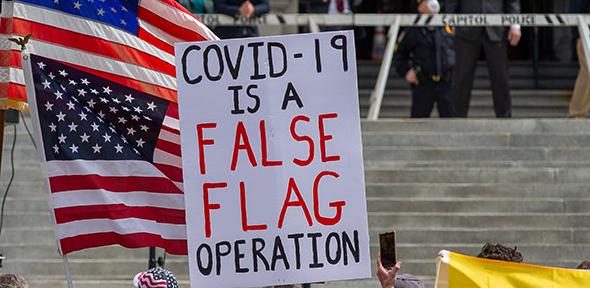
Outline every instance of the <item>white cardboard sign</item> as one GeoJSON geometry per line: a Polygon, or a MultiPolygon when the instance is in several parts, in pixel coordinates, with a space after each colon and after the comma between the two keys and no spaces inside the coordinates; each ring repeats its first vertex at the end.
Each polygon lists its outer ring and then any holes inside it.
{"type": "Polygon", "coordinates": [[[338,32],[176,44],[181,137],[191,287],[247,287],[327,281],[370,277],[370,259],[354,42],[353,32],[338,32]]]}

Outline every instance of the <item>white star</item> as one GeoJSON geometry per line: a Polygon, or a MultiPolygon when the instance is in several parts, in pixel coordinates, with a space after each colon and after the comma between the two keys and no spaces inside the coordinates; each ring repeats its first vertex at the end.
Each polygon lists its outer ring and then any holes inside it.
{"type": "Polygon", "coordinates": [[[91,89],[90,92],[96,95],[100,94],[99,93],[96,89],[91,89]]]}
{"type": "Polygon", "coordinates": [[[103,103],[108,103],[109,101],[109,100],[103,97],[100,97],[99,100],[103,103]]]}
{"type": "Polygon", "coordinates": [[[65,68],[64,70],[60,70],[58,71],[61,76],[65,77],[69,74],[65,71],[65,68]]]}
{"type": "Polygon", "coordinates": [[[153,102],[147,103],[148,107],[146,108],[152,111],[154,111],[155,107],[156,108],[158,107],[153,103],[155,102],[153,102]]]}
{"type": "Polygon", "coordinates": [[[100,117],[99,119],[102,123],[102,118],[106,117],[105,116],[105,114],[101,111],[99,111],[98,114],[100,117]]]}
{"type": "Polygon", "coordinates": [[[121,140],[126,144],[129,142],[124,138],[126,137],[121,137],[121,140]]]}
{"type": "Polygon", "coordinates": [[[60,110],[59,114],[56,115],[57,119],[58,117],[58,122],[61,121],[65,121],[65,118],[66,114],[63,114],[60,110]]]}
{"type": "Polygon", "coordinates": [[[48,89],[50,88],[50,84],[51,84],[46,78],[45,81],[41,83],[44,87],[44,89],[48,89]]]}
{"type": "Polygon", "coordinates": [[[134,135],[136,132],[134,128],[127,128],[128,134],[129,135],[134,135]]]}
{"type": "Polygon", "coordinates": [[[141,110],[139,106],[138,107],[134,107],[134,111],[141,114],[143,111],[144,110],[141,110]]]}
{"type": "Polygon", "coordinates": [[[114,98],[111,100],[115,103],[120,104],[121,102],[118,98],[114,98]]]}
{"type": "Polygon", "coordinates": [[[130,93],[129,95],[125,95],[125,99],[126,97],[125,101],[131,102],[136,98],[132,97],[132,96],[130,93]]]}
{"type": "Polygon", "coordinates": [[[56,143],[52,148],[54,149],[54,153],[57,154],[59,154],[59,148],[56,143]]]}
{"type": "Polygon", "coordinates": [[[109,128],[112,133],[116,133],[116,131],[114,127],[110,126],[109,128]]]}
{"type": "Polygon", "coordinates": [[[83,96],[83,97],[88,93],[83,89],[78,89],[79,96],[83,96]]]}
{"type": "Polygon", "coordinates": [[[67,138],[67,136],[65,136],[62,134],[57,138],[59,139],[59,143],[65,143],[67,138]]]}
{"type": "Polygon", "coordinates": [[[85,106],[84,108],[83,106],[84,110],[86,110],[87,112],[91,112],[91,109],[85,106]]]}
{"type": "Polygon", "coordinates": [[[73,122],[69,125],[68,124],[69,130],[70,128],[69,132],[76,132],[77,130],[78,125],[74,125],[76,124],[73,122]]]}
{"type": "Polygon", "coordinates": [[[120,123],[124,124],[128,121],[123,117],[119,117],[118,119],[118,123],[120,123]]]}
{"type": "Polygon", "coordinates": [[[124,5],[123,7],[122,5],[121,10],[127,12],[128,10],[124,5]]]}
{"type": "Polygon", "coordinates": [[[51,130],[51,132],[55,132],[57,127],[54,123],[52,123],[48,126],[51,130]]]}
{"type": "Polygon", "coordinates": [[[80,135],[81,139],[82,139],[81,141],[82,143],[86,142],[90,142],[89,141],[90,136],[85,133],[82,135],[80,135]]]}
{"type": "Polygon", "coordinates": [[[95,99],[89,99],[91,100],[87,101],[88,106],[92,108],[94,108],[94,107],[96,103],[94,100],[95,99]]]}
{"type": "Polygon", "coordinates": [[[37,64],[39,67],[39,69],[44,70],[44,69],[46,66],[46,64],[42,62],[38,62],[37,64]]]}
{"type": "Polygon", "coordinates": [[[149,121],[153,120],[151,118],[147,116],[143,116],[143,118],[149,121]]]}
{"type": "Polygon", "coordinates": [[[53,3],[55,4],[59,4],[59,0],[54,0],[53,3]]]}
{"type": "Polygon", "coordinates": [[[134,152],[138,155],[140,155],[140,152],[136,149],[134,149],[134,152]]]}
{"type": "Polygon", "coordinates": [[[100,8],[99,10],[98,8],[97,15],[100,16],[104,16],[105,12],[106,11],[102,8],[100,8]]]}
{"type": "Polygon", "coordinates": [[[102,137],[103,137],[105,142],[111,142],[111,136],[109,135],[107,134],[109,133],[105,133],[102,137]]]}
{"type": "Polygon", "coordinates": [[[111,95],[109,94],[113,91],[110,89],[110,86],[106,86],[108,87],[103,87],[103,93],[106,93],[107,95],[111,95]]]}
{"type": "Polygon", "coordinates": [[[78,153],[78,146],[77,146],[73,144],[72,145],[72,146],[68,148],[71,149],[72,153],[78,153]]]}
{"type": "Polygon", "coordinates": [[[64,90],[65,92],[66,88],[62,85],[60,85],[61,90],[64,90]]]}
{"type": "Polygon", "coordinates": [[[55,77],[55,75],[51,72],[47,75],[53,80],[55,77]]]}
{"type": "Polygon", "coordinates": [[[140,117],[136,115],[133,115],[131,116],[132,120],[137,121],[141,120],[140,119],[140,117]]]}
{"type": "Polygon", "coordinates": [[[123,19],[121,19],[120,22],[123,26],[126,26],[127,24],[125,20],[123,19]]]}
{"type": "Polygon", "coordinates": [[[116,8],[112,7],[110,7],[110,9],[113,13],[117,13],[117,12],[116,8]]]}
{"type": "Polygon", "coordinates": [[[85,79],[81,79],[81,83],[84,85],[88,86],[90,83],[87,79],[88,78],[83,78],[85,79]]]}
{"type": "Polygon", "coordinates": [[[112,113],[117,113],[119,110],[115,107],[110,107],[109,111],[112,113]]]}
{"type": "Polygon", "coordinates": [[[141,138],[135,142],[137,142],[137,147],[139,147],[143,148],[143,146],[145,143],[145,141],[141,138]]]}
{"type": "Polygon", "coordinates": [[[141,125],[140,128],[140,130],[147,132],[149,129],[146,125],[141,125]]]}
{"type": "Polygon", "coordinates": [[[122,109],[127,112],[128,112],[131,110],[125,106],[122,106],[122,109]]]}
{"type": "Polygon", "coordinates": [[[65,104],[68,106],[68,110],[74,110],[75,108],[75,104],[70,101],[69,102],[65,104]]]}
{"type": "Polygon", "coordinates": [[[99,131],[99,125],[97,125],[94,121],[91,126],[94,132],[95,131],[99,131]]]}
{"type": "Polygon", "coordinates": [[[94,144],[96,145],[91,147],[94,151],[93,150],[93,154],[100,153],[100,151],[102,147],[97,144],[94,144]]]}
{"type": "Polygon", "coordinates": [[[46,104],[45,103],[46,111],[52,111],[52,106],[53,108],[54,104],[51,104],[48,100],[46,104]]]}
{"type": "Polygon", "coordinates": [[[121,146],[118,142],[116,146],[113,147],[116,149],[116,153],[123,153],[122,150],[122,149],[125,147],[121,146]]]}
{"type": "Polygon", "coordinates": [[[78,1],[74,3],[74,8],[79,10],[82,5],[80,5],[82,4],[78,1]]]}
{"type": "Polygon", "coordinates": [[[82,111],[80,114],[78,114],[80,117],[82,122],[82,120],[87,120],[87,114],[86,114],[82,111]]]}
{"type": "Polygon", "coordinates": [[[70,84],[68,85],[72,85],[76,86],[77,85],[77,81],[76,83],[75,81],[70,79],[68,83],[70,84]]]}
{"type": "Polygon", "coordinates": [[[63,96],[63,93],[59,91],[55,92],[54,94],[56,97],[56,99],[63,99],[62,94],[63,96]]]}

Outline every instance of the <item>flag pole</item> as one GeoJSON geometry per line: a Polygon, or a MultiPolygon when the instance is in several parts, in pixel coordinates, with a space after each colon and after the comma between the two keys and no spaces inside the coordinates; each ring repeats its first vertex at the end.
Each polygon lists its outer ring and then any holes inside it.
{"type": "Polygon", "coordinates": [[[69,267],[69,263],[67,255],[62,255],[62,259],[63,259],[65,273],[66,277],[67,285],[68,288],[74,288],[73,283],[69,267]]]}

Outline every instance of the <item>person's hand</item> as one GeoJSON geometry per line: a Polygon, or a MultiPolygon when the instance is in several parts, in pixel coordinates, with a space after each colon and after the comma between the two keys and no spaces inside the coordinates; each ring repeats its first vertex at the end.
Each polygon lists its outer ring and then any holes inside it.
{"type": "Polygon", "coordinates": [[[245,17],[250,18],[254,16],[255,12],[255,8],[253,4],[249,1],[245,1],[240,7],[239,11],[240,15],[245,17]]]}
{"type": "Polygon", "coordinates": [[[405,79],[409,84],[415,85],[419,85],[419,81],[418,81],[416,73],[414,69],[410,69],[406,74],[405,79]]]}
{"type": "Polygon", "coordinates": [[[511,46],[517,46],[520,40],[522,35],[521,33],[521,29],[518,27],[511,27],[509,31],[508,38],[508,40],[511,46]]]}
{"type": "Polygon", "coordinates": [[[377,278],[379,279],[382,288],[393,288],[394,286],[396,276],[397,272],[401,269],[401,262],[397,262],[395,266],[390,268],[384,268],[381,261],[381,257],[379,255],[378,260],[377,278]]]}

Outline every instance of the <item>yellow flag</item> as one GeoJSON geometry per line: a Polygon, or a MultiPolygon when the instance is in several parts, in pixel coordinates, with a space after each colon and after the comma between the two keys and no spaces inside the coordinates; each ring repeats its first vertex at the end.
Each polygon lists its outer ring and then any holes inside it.
{"type": "Polygon", "coordinates": [[[590,287],[590,271],[548,267],[484,259],[463,255],[447,251],[441,251],[438,256],[437,265],[437,275],[435,284],[435,288],[586,288],[590,287]]]}

